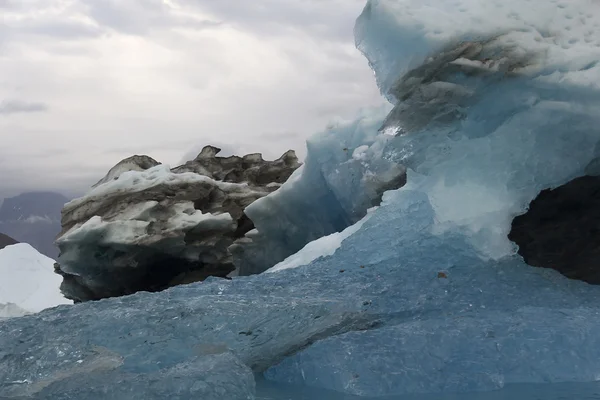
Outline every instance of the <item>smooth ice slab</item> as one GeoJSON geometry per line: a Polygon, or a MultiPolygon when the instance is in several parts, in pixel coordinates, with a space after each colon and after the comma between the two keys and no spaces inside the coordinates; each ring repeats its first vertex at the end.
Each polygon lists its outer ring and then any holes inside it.
{"type": "Polygon", "coordinates": [[[96,399],[103,386],[117,397],[134,390],[140,397],[179,392],[175,385],[181,385],[181,391],[187,395],[201,393],[212,396],[219,393],[226,398],[239,393],[252,393],[247,390],[254,381],[249,371],[260,372],[291,354],[322,338],[356,329],[366,329],[374,323],[363,311],[359,301],[348,302],[335,298],[284,294],[282,282],[274,282],[275,288],[264,287],[263,295],[253,281],[241,282],[213,280],[194,286],[183,286],[158,294],[140,293],[132,296],[57,308],[37,315],[13,319],[0,323],[0,398],[31,396],[44,399],[47,394],[59,394],[63,390],[84,399],[96,399]],[[205,377],[206,385],[197,377],[216,367],[215,377],[205,377]],[[112,388],[110,383],[116,377],[122,380],[124,388],[112,388]],[[216,354],[225,357],[214,360],[216,354]],[[161,382],[169,385],[161,389],[161,382]],[[225,387],[219,382],[230,382],[225,387]]]}
{"type": "MultiPolygon", "coordinates": [[[[64,370],[61,379],[44,381],[28,386],[26,392],[27,398],[46,400],[79,399],[160,400],[174,398],[212,400],[221,400],[225,398],[233,400],[254,400],[254,378],[250,369],[230,354],[220,354],[203,357],[164,370],[142,374],[118,371],[114,369],[122,360],[118,356],[99,348],[95,360],[82,368],[83,360],[77,360],[72,368],[64,370]]],[[[18,390],[25,383],[17,381],[8,383],[18,390]]]]}
{"type": "Polygon", "coordinates": [[[289,385],[273,384],[259,380],[257,384],[257,398],[261,400],[380,400],[504,400],[508,399],[515,400],[550,400],[583,399],[595,400],[600,398],[600,383],[555,384],[522,384],[510,385],[503,389],[491,392],[456,393],[436,394],[408,395],[404,396],[369,397],[346,395],[336,392],[289,385]]]}
{"type": "Polygon", "coordinates": [[[41,395],[40,384],[66,382],[84,373],[91,379],[102,379],[107,370],[117,374],[137,374],[141,380],[160,374],[216,354],[230,353],[257,373],[266,370],[267,379],[362,396],[399,395],[422,392],[498,389],[510,383],[528,382],[595,381],[600,373],[600,341],[596,333],[600,327],[600,289],[564,278],[555,271],[528,267],[516,256],[499,262],[483,261],[460,233],[448,232],[442,234],[432,233],[434,212],[424,193],[414,190],[402,190],[388,197],[355,234],[348,237],[334,255],[316,260],[308,266],[229,281],[217,280],[175,288],[158,294],[143,294],[55,309],[0,324],[0,382],[22,382],[18,384],[0,384],[0,396],[41,395]]]}

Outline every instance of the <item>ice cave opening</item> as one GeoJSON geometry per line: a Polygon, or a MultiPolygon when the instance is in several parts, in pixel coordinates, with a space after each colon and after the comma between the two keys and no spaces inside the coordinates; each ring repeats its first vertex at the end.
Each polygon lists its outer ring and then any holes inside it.
{"type": "Polygon", "coordinates": [[[584,281],[591,284],[600,284],[600,176],[591,176],[587,175],[572,180],[558,188],[544,190],[533,200],[525,213],[514,218],[508,238],[519,246],[518,252],[527,264],[536,267],[552,268],[569,278],[584,281]]]}

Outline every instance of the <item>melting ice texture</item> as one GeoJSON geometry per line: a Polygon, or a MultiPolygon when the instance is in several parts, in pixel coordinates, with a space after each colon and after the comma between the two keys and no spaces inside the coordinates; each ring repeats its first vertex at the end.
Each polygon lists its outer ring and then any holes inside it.
{"type": "Polygon", "coordinates": [[[310,140],[307,164],[279,191],[249,207],[259,230],[318,230],[344,216],[367,186],[352,180],[353,167],[385,171],[391,160],[408,167],[408,185],[385,195],[383,203],[340,243],[332,255],[323,245],[308,265],[229,281],[215,279],[154,294],[139,293],[133,296],[60,308],[0,323],[0,397],[59,398],[70,390],[81,399],[96,398],[83,382],[106,385],[117,375],[122,377],[118,389],[132,398],[153,398],[139,381],[164,382],[165,390],[205,398],[251,399],[255,390],[250,372],[262,373],[266,380],[368,397],[430,393],[492,390],[519,383],[596,382],[600,377],[600,288],[569,280],[552,270],[528,267],[507,238],[511,220],[543,189],[555,187],[588,172],[600,153],[599,79],[600,5],[592,0],[555,1],[370,0],[356,25],[357,44],[371,62],[383,93],[393,102],[393,109],[376,110],[348,123],[341,123],[310,140]],[[335,192],[330,202],[314,203],[310,184],[319,193],[335,192]],[[198,378],[209,368],[217,372],[210,377],[228,382],[219,386],[198,378]]]}

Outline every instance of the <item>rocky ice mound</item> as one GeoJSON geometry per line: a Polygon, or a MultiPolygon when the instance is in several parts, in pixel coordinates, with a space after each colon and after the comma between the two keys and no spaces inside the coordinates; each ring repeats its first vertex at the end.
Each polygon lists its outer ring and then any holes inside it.
{"type": "Polygon", "coordinates": [[[0,318],[16,317],[30,313],[36,313],[45,309],[63,304],[71,304],[71,302],[64,298],[60,292],[59,288],[61,280],[54,272],[54,260],[39,253],[28,244],[23,243],[8,246],[0,250],[0,318]]]}
{"type": "MultiPolygon", "coordinates": [[[[357,42],[372,63],[383,93],[394,102],[393,111],[377,110],[350,123],[340,125],[310,140],[307,164],[278,191],[252,204],[246,211],[259,230],[246,238],[282,254],[305,247],[304,239],[327,234],[351,220],[362,224],[342,234],[341,244],[331,237],[309,247],[318,251],[301,254],[278,272],[227,280],[209,278],[205,283],[177,287],[155,295],[146,293],[52,310],[0,324],[0,397],[58,398],[64,393],[76,393],[79,399],[98,398],[97,390],[116,376],[123,377],[110,395],[152,398],[158,389],[174,392],[172,374],[177,374],[180,395],[231,398],[252,398],[254,390],[249,371],[260,373],[269,381],[369,397],[444,392],[487,391],[519,383],[596,382],[600,373],[600,287],[564,277],[555,270],[527,266],[508,237],[512,222],[542,190],[560,187],[578,177],[594,173],[600,159],[599,62],[595,21],[600,21],[600,4],[592,0],[507,2],[382,0],[369,2],[357,23],[357,42]],[[364,218],[354,205],[378,202],[367,190],[369,181],[393,182],[400,165],[407,167],[407,185],[386,193],[380,206],[364,218]],[[202,369],[215,363],[221,366],[216,377],[228,384],[205,383],[189,372],[192,367],[202,369]],[[138,383],[156,381],[156,389],[138,383]]],[[[516,389],[508,391],[513,398],[536,398],[538,391],[529,397],[516,389]]]]}
{"type": "Polygon", "coordinates": [[[422,187],[436,213],[435,230],[459,230],[484,256],[497,259],[514,253],[514,247],[507,237],[512,219],[523,211],[541,190],[560,186],[577,177],[591,173],[599,155],[596,106],[600,95],[597,78],[600,73],[600,30],[598,20],[600,4],[587,0],[567,2],[535,1],[521,3],[492,1],[481,4],[477,1],[441,2],[380,0],[369,2],[356,24],[357,45],[366,55],[374,69],[382,90],[395,105],[382,126],[382,132],[398,136],[388,139],[383,157],[404,164],[413,175],[412,187],[422,187]]]}
{"type": "Polygon", "coordinates": [[[277,189],[300,165],[293,151],[288,152],[276,161],[264,161],[259,153],[239,157],[218,157],[219,149],[208,145],[194,160],[173,169],[146,156],[134,156],[120,162],[83,197],[67,203],[62,212],[62,231],[57,241],[60,251],[58,271],[64,278],[61,288],[67,297],[76,301],[84,301],[131,294],[141,290],[157,291],[179,284],[200,281],[209,276],[224,277],[236,270],[228,247],[254,227],[244,212],[246,206],[277,189]]]}

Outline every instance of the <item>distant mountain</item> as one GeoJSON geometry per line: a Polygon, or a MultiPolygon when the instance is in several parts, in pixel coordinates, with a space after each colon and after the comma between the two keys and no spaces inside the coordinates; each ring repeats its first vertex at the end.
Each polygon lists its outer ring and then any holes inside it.
{"type": "Polygon", "coordinates": [[[61,229],[60,223],[62,206],[70,200],[61,194],[52,192],[30,192],[14,197],[4,199],[0,208],[0,231],[22,243],[28,243],[41,253],[54,259],[58,257],[58,250],[54,245],[54,241],[61,229]]]}
{"type": "Polygon", "coordinates": [[[14,239],[4,234],[0,233],[0,250],[10,245],[16,244],[19,242],[14,239]]]}

